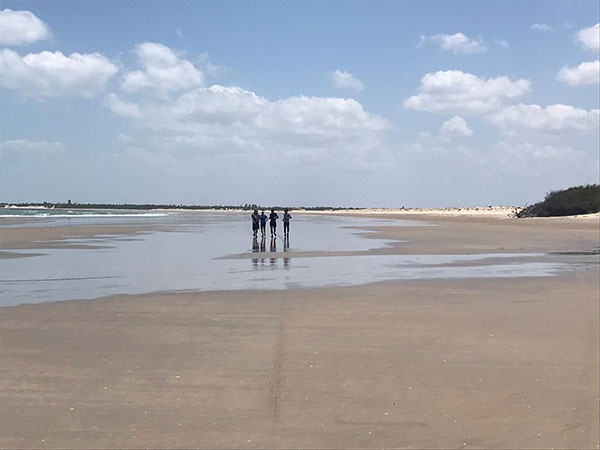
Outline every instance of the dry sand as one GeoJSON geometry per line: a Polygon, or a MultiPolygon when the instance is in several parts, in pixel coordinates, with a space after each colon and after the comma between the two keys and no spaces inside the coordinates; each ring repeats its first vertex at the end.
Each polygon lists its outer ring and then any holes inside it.
{"type": "MultiPolygon", "coordinates": [[[[598,368],[599,284],[598,265],[550,278],[440,280],[385,283],[349,288],[309,289],[257,292],[170,293],[0,308],[0,447],[41,448],[73,447],[98,448],[183,447],[289,448],[298,447],[339,448],[599,448],[598,368]]],[[[598,247],[598,219],[500,220],[487,217],[435,217],[436,227],[383,227],[376,232],[390,238],[410,240],[392,247],[390,251],[460,253],[497,251],[588,251],[598,247]]],[[[18,246],[5,237],[0,248],[12,250],[37,237],[33,228],[18,237],[18,246]]],[[[54,232],[54,244],[60,243],[60,232],[54,232]]]]}

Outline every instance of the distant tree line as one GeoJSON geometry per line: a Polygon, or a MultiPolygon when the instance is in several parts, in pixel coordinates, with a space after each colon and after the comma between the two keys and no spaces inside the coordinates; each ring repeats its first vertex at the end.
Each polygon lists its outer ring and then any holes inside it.
{"type": "Polygon", "coordinates": [[[326,211],[349,210],[359,210],[363,208],[349,207],[315,206],[263,206],[254,204],[234,205],[194,205],[172,204],[144,204],[122,203],[117,204],[109,203],[80,203],[68,201],[67,203],[38,202],[36,203],[4,203],[0,202],[0,207],[10,206],[36,208],[36,207],[74,209],[85,209],[142,210],[165,209],[188,210],[239,210],[250,211],[256,209],[263,210],[277,209],[275,210],[292,209],[301,209],[309,211],[326,211]]]}
{"type": "Polygon", "coordinates": [[[518,218],[529,217],[538,217],[561,216],[589,214],[600,212],[600,185],[596,184],[590,184],[586,185],[573,187],[563,190],[549,192],[543,201],[520,208],[515,208],[514,216],[518,218]]]}

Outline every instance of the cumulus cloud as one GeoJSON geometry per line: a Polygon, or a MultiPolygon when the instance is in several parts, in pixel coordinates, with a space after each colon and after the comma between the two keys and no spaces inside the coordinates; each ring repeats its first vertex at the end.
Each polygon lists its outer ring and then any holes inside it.
{"type": "Polygon", "coordinates": [[[29,11],[14,11],[10,9],[5,9],[0,12],[0,45],[5,45],[12,46],[29,44],[41,40],[48,39],[51,35],[49,27],[34,14],[29,11]]]}
{"type": "Polygon", "coordinates": [[[577,41],[585,48],[596,51],[600,49],[600,23],[598,23],[592,27],[581,29],[576,35],[577,41]]]}
{"type": "Polygon", "coordinates": [[[502,39],[498,39],[497,41],[496,39],[496,44],[501,47],[504,48],[508,49],[509,48],[509,44],[507,41],[507,40],[502,39]]]}
{"type": "Polygon", "coordinates": [[[555,29],[554,28],[544,23],[536,23],[534,24],[533,24],[529,27],[531,30],[542,31],[552,31],[555,29]]]}
{"type": "Polygon", "coordinates": [[[360,91],[364,89],[363,83],[357,78],[352,75],[353,74],[344,71],[337,70],[331,74],[331,79],[335,87],[340,88],[348,88],[358,90],[360,91]]]}
{"type": "Polygon", "coordinates": [[[129,93],[140,91],[153,91],[160,95],[165,95],[169,93],[188,89],[204,85],[204,74],[189,61],[181,58],[169,48],[159,43],[152,43],[146,42],[137,45],[134,51],[138,61],[142,67],[142,70],[131,71],[125,74],[121,83],[122,90],[129,93]]]}
{"type": "Polygon", "coordinates": [[[481,38],[477,39],[472,39],[460,32],[453,34],[438,34],[430,36],[421,35],[420,45],[429,42],[436,45],[445,50],[453,51],[456,54],[474,54],[484,52],[488,49],[487,48],[484,42],[481,38]]]}
{"type": "Polygon", "coordinates": [[[125,116],[140,119],[151,128],[164,130],[172,132],[210,135],[234,133],[245,138],[253,139],[275,134],[288,137],[292,135],[306,138],[323,139],[339,137],[349,138],[364,131],[382,131],[388,127],[387,121],[381,117],[367,113],[357,101],[351,99],[296,96],[275,101],[270,101],[250,91],[237,87],[227,87],[214,85],[189,91],[172,100],[158,100],[139,104],[123,101],[113,94],[107,97],[107,104],[115,113],[125,116]]]}
{"type": "Polygon", "coordinates": [[[543,134],[555,135],[566,134],[579,134],[593,132],[598,132],[600,116],[598,109],[588,110],[578,108],[568,105],[560,104],[550,105],[545,108],[534,104],[530,105],[520,104],[502,109],[489,115],[488,120],[493,124],[510,133],[522,130],[543,134]]]}
{"type": "Polygon", "coordinates": [[[73,53],[69,57],[58,51],[52,52],[31,53],[22,57],[14,51],[3,48],[0,52],[0,87],[18,90],[27,95],[52,97],[64,95],[72,95],[91,96],[103,88],[109,78],[115,75],[118,70],[116,66],[106,58],[99,53],[85,54],[73,53]]]}
{"type": "Polygon", "coordinates": [[[523,79],[512,80],[506,76],[486,79],[475,75],[457,70],[428,73],[422,77],[419,93],[408,98],[404,103],[404,108],[432,112],[463,114],[474,114],[487,113],[495,110],[502,106],[508,100],[517,98],[531,91],[529,80],[523,79]]]}
{"type": "Polygon", "coordinates": [[[473,130],[469,127],[467,123],[462,117],[458,116],[454,116],[443,123],[440,132],[442,135],[453,136],[463,136],[465,137],[473,135],[473,130]]]}
{"type": "Polygon", "coordinates": [[[575,67],[564,66],[557,75],[557,79],[560,81],[564,81],[570,85],[574,85],[597,84],[600,82],[600,60],[584,62],[575,67]]]}
{"type": "Polygon", "coordinates": [[[144,131],[137,136],[145,142],[141,144],[146,150],[163,151],[168,148],[175,152],[193,151],[198,154],[211,155],[252,155],[260,158],[275,154],[279,158],[293,158],[311,162],[330,160],[339,162],[341,156],[348,165],[357,160],[365,161],[364,156],[379,145],[382,133],[390,127],[388,122],[382,117],[366,112],[360,103],[352,99],[295,96],[274,101],[269,100],[243,88],[215,85],[208,87],[195,88],[171,97],[143,97],[137,102],[122,99],[113,94],[106,97],[105,104],[115,113],[133,120],[136,129],[144,131]]]}

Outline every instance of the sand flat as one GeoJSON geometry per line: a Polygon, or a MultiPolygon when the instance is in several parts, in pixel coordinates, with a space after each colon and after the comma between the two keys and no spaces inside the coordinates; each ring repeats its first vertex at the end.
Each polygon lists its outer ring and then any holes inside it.
{"type": "MultiPolygon", "coordinates": [[[[550,278],[429,280],[381,283],[348,288],[156,294],[0,308],[0,447],[33,448],[213,447],[264,448],[323,447],[467,448],[598,448],[598,301],[600,293],[597,264],[550,278]]],[[[489,218],[440,218],[439,227],[379,228],[392,239],[409,239],[414,246],[431,244],[431,250],[467,253],[497,247],[553,251],[590,249],[597,245],[597,225],[592,221],[495,221],[489,218]]]]}

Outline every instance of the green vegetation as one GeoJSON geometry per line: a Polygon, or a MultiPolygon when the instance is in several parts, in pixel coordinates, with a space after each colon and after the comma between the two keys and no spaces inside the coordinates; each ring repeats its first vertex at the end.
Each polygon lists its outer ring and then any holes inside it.
{"type": "Polygon", "coordinates": [[[600,185],[595,184],[591,185],[578,186],[558,191],[553,191],[547,194],[544,201],[531,205],[526,206],[521,209],[515,209],[514,215],[519,218],[526,217],[538,217],[561,216],[587,214],[600,212],[600,185]]]}

